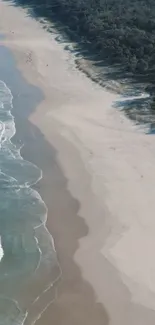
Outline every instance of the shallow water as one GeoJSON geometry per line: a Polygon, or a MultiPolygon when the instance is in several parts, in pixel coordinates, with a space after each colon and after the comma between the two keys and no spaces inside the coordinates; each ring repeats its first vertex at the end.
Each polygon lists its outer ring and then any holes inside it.
{"type": "MultiPolygon", "coordinates": [[[[20,149],[10,141],[16,131],[14,118],[11,113],[13,106],[13,97],[11,91],[3,81],[0,81],[0,240],[0,321],[0,325],[14,325],[23,324],[32,306],[40,299],[41,295],[51,287],[57,276],[52,272],[58,264],[54,247],[53,240],[46,227],[47,212],[47,208],[38,192],[31,188],[42,176],[42,172],[38,167],[22,158],[20,154],[20,149]]],[[[36,314],[33,318],[37,318],[36,314]]]]}

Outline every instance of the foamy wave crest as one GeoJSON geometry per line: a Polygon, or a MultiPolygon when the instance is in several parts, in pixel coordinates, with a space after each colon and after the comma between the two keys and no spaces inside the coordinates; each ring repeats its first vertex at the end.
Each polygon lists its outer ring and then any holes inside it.
{"type": "MultiPolygon", "coordinates": [[[[39,193],[30,187],[38,182],[42,177],[42,172],[38,167],[22,158],[19,150],[11,140],[16,131],[14,118],[11,112],[13,107],[13,97],[11,91],[3,81],[0,81],[0,325],[22,325],[29,316],[28,310],[32,308],[45,293],[47,288],[51,288],[53,284],[61,274],[55,251],[53,238],[46,228],[47,212],[47,208],[39,193]],[[52,277],[52,270],[57,266],[59,271],[57,276],[52,277]],[[42,286],[41,280],[43,273],[46,276],[42,286]]],[[[40,310],[30,318],[32,323],[44,310],[40,310]]],[[[51,302],[48,301],[47,305],[51,302]]]]}
{"type": "Polygon", "coordinates": [[[1,236],[0,238],[0,261],[1,261],[4,255],[3,246],[2,248],[1,240],[1,236]]]}

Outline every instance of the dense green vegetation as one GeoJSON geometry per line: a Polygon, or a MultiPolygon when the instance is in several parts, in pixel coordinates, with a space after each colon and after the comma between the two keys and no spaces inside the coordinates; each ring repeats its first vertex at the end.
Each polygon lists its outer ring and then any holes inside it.
{"type": "Polygon", "coordinates": [[[107,60],[111,63],[120,64],[126,71],[130,71],[134,73],[147,74],[155,70],[155,0],[19,0],[19,2],[33,6],[37,13],[46,17],[51,18],[55,14],[70,30],[74,36],[79,37],[86,43],[97,53],[101,59],[107,60]]]}

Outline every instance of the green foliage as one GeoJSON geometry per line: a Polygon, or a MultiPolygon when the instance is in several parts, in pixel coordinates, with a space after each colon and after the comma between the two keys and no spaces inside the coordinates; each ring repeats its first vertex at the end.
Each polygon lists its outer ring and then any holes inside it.
{"type": "Polygon", "coordinates": [[[92,49],[96,51],[103,60],[107,58],[110,63],[121,63],[126,70],[134,73],[135,74],[145,74],[155,69],[155,0],[16,0],[25,4],[34,5],[35,11],[49,18],[54,14],[72,31],[73,35],[80,38],[91,45],[92,49]]]}

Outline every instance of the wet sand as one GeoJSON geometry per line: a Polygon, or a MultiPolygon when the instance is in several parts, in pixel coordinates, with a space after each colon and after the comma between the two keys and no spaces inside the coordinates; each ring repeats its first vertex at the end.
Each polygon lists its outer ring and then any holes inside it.
{"type": "MultiPolygon", "coordinates": [[[[55,300],[36,323],[40,325],[55,323],[59,325],[85,324],[108,325],[155,325],[155,304],[154,253],[153,248],[155,243],[154,236],[155,225],[154,220],[155,203],[154,198],[154,191],[155,176],[154,169],[155,161],[153,137],[148,137],[138,129],[112,106],[115,101],[120,100],[119,96],[107,92],[94,83],[76,69],[73,57],[63,49],[63,45],[56,42],[53,36],[44,31],[39,23],[26,15],[26,11],[9,5],[10,3],[0,2],[0,27],[6,38],[0,42],[8,47],[15,56],[18,67],[28,82],[40,88],[43,96],[35,111],[25,107],[15,112],[17,121],[17,134],[21,141],[25,143],[22,153],[25,159],[33,162],[43,170],[43,179],[36,186],[48,207],[48,228],[54,237],[56,250],[62,271],[62,279],[56,285],[56,295],[55,300]]],[[[29,92],[20,97],[16,96],[16,104],[19,99],[24,100],[31,94],[29,92]]]]}

